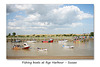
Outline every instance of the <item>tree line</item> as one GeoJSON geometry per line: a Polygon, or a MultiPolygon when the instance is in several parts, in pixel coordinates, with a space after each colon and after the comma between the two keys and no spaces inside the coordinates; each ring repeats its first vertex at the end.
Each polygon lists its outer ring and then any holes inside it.
{"type": "Polygon", "coordinates": [[[73,34],[61,34],[49,35],[38,35],[32,34],[34,35],[28,35],[24,36],[22,35],[18,35],[16,36],[16,33],[14,32],[11,34],[10,32],[7,36],[7,37],[59,37],[66,36],[64,37],[71,36],[94,36],[94,32],[90,32],[90,34],[89,35],[85,34],[81,35],[73,34]]]}

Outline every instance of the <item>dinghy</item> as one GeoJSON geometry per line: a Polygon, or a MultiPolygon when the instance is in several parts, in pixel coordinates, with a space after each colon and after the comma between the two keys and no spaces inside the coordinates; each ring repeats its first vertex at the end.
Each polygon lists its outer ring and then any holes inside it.
{"type": "Polygon", "coordinates": [[[67,40],[61,40],[63,41],[58,41],[58,43],[65,43],[69,41],[67,40]]]}
{"type": "Polygon", "coordinates": [[[37,48],[38,51],[47,51],[47,49],[45,48],[37,48]]]}
{"type": "Polygon", "coordinates": [[[74,46],[64,45],[61,47],[66,48],[72,48],[73,50],[74,46]]]}

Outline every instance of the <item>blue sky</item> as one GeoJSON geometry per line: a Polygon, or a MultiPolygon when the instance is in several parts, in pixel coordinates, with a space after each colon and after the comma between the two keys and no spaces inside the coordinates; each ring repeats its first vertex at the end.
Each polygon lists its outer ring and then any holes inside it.
{"type": "Polygon", "coordinates": [[[94,5],[92,4],[7,4],[7,8],[6,11],[7,9],[6,15],[7,13],[7,34],[15,32],[19,35],[28,34],[73,34],[71,33],[76,34],[89,33],[94,31],[94,5]]]}

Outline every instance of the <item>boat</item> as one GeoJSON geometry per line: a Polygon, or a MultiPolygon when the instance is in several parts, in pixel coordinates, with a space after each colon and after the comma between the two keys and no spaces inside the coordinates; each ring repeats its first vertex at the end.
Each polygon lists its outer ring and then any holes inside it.
{"type": "Polygon", "coordinates": [[[73,43],[78,43],[82,42],[82,40],[74,40],[73,43]]]}
{"type": "Polygon", "coordinates": [[[38,48],[37,46],[37,50],[40,51],[47,51],[47,49],[45,48],[38,48]]]}
{"type": "Polygon", "coordinates": [[[48,40],[50,41],[45,41],[45,40],[41,42],[44,43],[53,43],[53,39],[48,40]]]}
{"type": "Polygon", "coordinates": [[[24,49],[29,49],[31,47],[26,43],[23,44],[25,45],[21,48],[24,49]]]}
{"type": "Polygon", "coordinates": [[[38,42],[34,40],[32,41],[26,41],[29,43],[34,43],[38,42]]]}
{"type": "Polygon", "coordinates": [[[61,47],[66,48],[72,48],[73,50],[74,46],[64,45],[61,47]]]}
{"type": "Polygon", "coordinates": [[[21,48],[21,46],[19,45],[14,45],[13,48],[13,50],[20,50],[21,48]]]}
{"type": "Polygon", "coordinates": [[[24,43],[24,46],[18,45],[14,45],[13,48],[15,50],[25,49],[29,49],[30,47],[30,46],[26,44],[28,43],[24,43]]]}
{"type": "Polygon", "coordinates": [[[58,43],[65,43],[69,41],[67,40],[61,40],[63,41],[58,41],[58,43]]]}
{"type": "Polygon", "coordinates": [[[22,41],[20,40],[11,41],[14,43],[18,43],[22,41]]]}

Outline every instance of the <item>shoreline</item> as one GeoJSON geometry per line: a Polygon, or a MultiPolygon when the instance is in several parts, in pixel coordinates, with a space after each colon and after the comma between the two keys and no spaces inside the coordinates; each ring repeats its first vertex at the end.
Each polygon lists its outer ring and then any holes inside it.
{"type": "Polygon", "coordinates": [[[47,59],[52,60],[53,59],[58,60],[62,60],[72,59],[76,60],[74,59],[78,60],[79,59],[80,60],[85,59],[90,60],[88,59],[93,60],[94,60],[94,56],[8,56],[5,58],[9,60],[10,59],[30,59],[41,60],[45,59],[46,60],[47,59]]]}
{"type": "MultiPolygon", "coordinates": [[[[63,40],[67,40],[71,42],[72,41],[74,41],[74,37],[64,38],[59,38],[61,37],[57,38],[52,38],[54,37],[50,38],[6,38],[6,42],[10,42],[18,40],[21,40],[21,42],[32,41],[34,40],[38,42],[42,42],[44,40],[49,41],[49,39],[53,39],[55,43],[56,42],[63,40]]],[[[80,39],[85,41],[94,40],[94,38],[93,38],[88,38],[84,39],[80,39]]]]}

